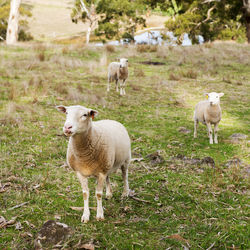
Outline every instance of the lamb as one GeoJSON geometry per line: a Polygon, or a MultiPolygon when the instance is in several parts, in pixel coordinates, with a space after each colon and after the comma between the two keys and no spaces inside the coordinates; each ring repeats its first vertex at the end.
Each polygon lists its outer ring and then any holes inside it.
{"type": "Polygon", "coordinates": [[[116,89],[117,93],[119,91],[118,86],[118,82],[119,80],[123,81],[120,83],[120,95],[125,95],[125,81],[127,80],[128,76],[128,59],[124,58],[122,58],[121,57],[120,62],[111,62],[108,67],[108,79],[107,92],[111,91],[110,90],[110,83],[113,81],[115,81],[116,85],[116,89]]]}
{"type": "Polygon", "coordinates": [[[131,158],[131,145],[128,133],[124,126],[119,122],[112,120],[102,120],[94,122],[92,120],[97,116],[98,111],[81,106],[63,106],[61,105],[56,107],[62,113],[66,114],[66,120],[63,129],[64,134],[69,137],[68,149],[67,150],[67,164],[74,170],[81,184],[84,202],[84,210],[81,221],[85,223],[89,221],[90,214],[89,205],[89,200],[88,177],[93,176],[97,179],[96,193],[97,205],[97,211],[96,220],[104,220],[104,216],[102,204],[103,187],[106,180],[106,196],[109,200],[112,196],[112,192],[109,178],[110,174],[121,168],[124,185],[123,196],[129,196],[128,172],[128,168],[131,158]]]}
{"type": "Polygon", "coordinates": [[[213,144],[212,129],[212,123],[214,126],[214,143],[218,143],[217,135],[218,133],[218,126],[221,119],[221,113],[222,115],[220,104],[220,99],[224,94],[225,93],[221,93],[211,92],[212,93],[207,93],[205,94],[208,99],[209,100],[201,101],[195,106],[194,117],[194,138],[197,138],[197,129],[199,122],[201,122],[207,126],[208,133],[209,137],[209,140],[210,144],[213,144]]]}

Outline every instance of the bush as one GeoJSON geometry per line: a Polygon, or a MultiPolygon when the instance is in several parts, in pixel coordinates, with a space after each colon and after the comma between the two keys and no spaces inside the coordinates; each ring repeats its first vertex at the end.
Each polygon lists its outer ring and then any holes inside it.
{"type": "Polygon", "coordinates": [[[136,48],[137,52],[141,53],[148,52],[155,52],[157,51],[157,47],[159,46],[155,45],[151,45],[143,44],[139,44],[141,45],[137,45],[136,48]]]}
{"type": "Polygon", "coordinates": [[[113,45],[109,45],[109,44],[105,46],[106,50],[106,51],[111,53],[115,52],[115,47],[113,45]]]}

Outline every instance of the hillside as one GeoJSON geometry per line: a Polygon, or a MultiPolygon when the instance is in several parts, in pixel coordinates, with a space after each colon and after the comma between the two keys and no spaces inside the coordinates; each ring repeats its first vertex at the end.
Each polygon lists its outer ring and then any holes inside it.
{"type": "Polygon", "coordinates": [[[207,44],[187,47],[147,46],[114,46],[92,47],[32,44],[9,47],[0,44],[0,196],[1,212],[0,249],[32,249],[42,226],[47,220],[55,220],[68,225],[74,232],[68,239],[60,243],[56,248],[73,249],[80,249],[82,244],[89,243],[101,249],[202,249],[248,249],[249,207],[248,203],[249,187],[249,172],[250,72],[250,46],[228,43],[207,44]],[[99,111],[97,119],[114,119],[124,124],[128,131],[132,142],[132,155],[135,159],[131,164],[129,170],[129,181],[132,191],[130,197],[121,200],[122,186],[122,178],[120,172],[111,176],[111,180],[114,196],[111,200],[102,199],[105,210],[105,221],[99,222],[95,220],[96,204],[94,193],[95,179],[90,180],[90,199],[91,215],[89,224],[80,223],[83,204],[81,188],[75,174],[65,163],[68,139],[61,133],[65,117],[54,108],[58,104],[71,105],[77,104],[93,108],[99,111]],[[209,145],[205,126],[200,125],[197,139],[193,139],[193,112],[195,104],[204,98],[204,93],[214,91],[226,93],[221,99],[223,115],[219,128],[219,144],[209,145]],[[107,73],[107,64],[120,57],[128,57],[130,77],[127,82],[125,97],[121,97],[116,93],[114,83],[110,92],[106,93],[107,73]],[[248,138],[231,139],[231,135],[239,132],[248,138]]]}
{"type": "MultiPolygon", "coordinates": [[[[83,35],[83,32],[86,32],[87,28],[87,25],[79,21],[78,24],[73,23],[70,16],[74,1],[72,0],[23,0],[22,3],[32,6],[32,18],[28,18],[29,27],[29,31],[35,39],[35,40],[48,41],[65,38],[69,38],[73,36],[83,35]]],[[[147,18],[147,23],[148,27],[163,27],[165,22],[169,17],[152,15],[147,18]]]]}

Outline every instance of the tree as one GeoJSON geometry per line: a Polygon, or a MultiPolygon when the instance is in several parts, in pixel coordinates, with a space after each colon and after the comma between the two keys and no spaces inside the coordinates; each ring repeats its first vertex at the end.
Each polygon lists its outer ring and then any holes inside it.
{"type": "Polygon", "coordinates": [[[250,0],[243,0],[243,11],[245,18],[246,28],[248,43],[250,43],[250,0]]]}
{"type": "MultiPolygon", "coordinates": [[[[10,11],[10,0],[0,0],[0,41],[5,41],[6,39],[7,32],[8,22],[10,11]]],[[[22,16],[28,17],[32,16],[31,12],[30,11],[31,6],[21,4],[20,6],[19,13],[20,11],[20,18],[18,28],[18,40],[31,40],[32,38],[32,36],[28,33],[26,32],[27,26],[27,22],[21,18],[22,16]]]]}
{"type": "Polygon", "coordinates": [[[6,43],[10,45],[10,44],[14,44],[17,42],[18,38],[18,31],[19,13],[19,9],[21,2],[21,0],[11,0],[11,5],[9,17],[8,24],[6,40],[6,43]]]}
{"type": "MultiPolygon", "coordinates": [[[[250,0],[193,0],[195,1],[187,0],[175,0],[177,6],[179,6],[178,11],[170,20],[166,22],[166,28],[174,32],[177,37],[182,40],[184,33],[188,33],[190,38],[194,43],[197,42],[197,36],[202,35],[205,41],[212,41],[216,39],[223,39],[221,40],[233,39],[244,40],[246,36],[246,29],[247,33],[248,42],[250,42],[250,0]]],[[[161,7],[172,5],[173,7],[173,1],[156,0],[161,7]]]]}
{"type": "Polygon", "coordinates": [[[145,19],[141,16],[146,7],[143,1],[137,0],[100,0],[97,8],[97,12],[100,17],[98,21],[98,27],[95,31],[95,35],[109,39],[115,38],[119,40],[121,38],[129,40],[129,41],[134,40],[134,36],[136,31],[138,27],[146,27],[145,19]]]}
{"type": "Polygon", "coordinates": [[[89,37],[91,32],[95,27],[95,34],[103,39],[110,39],[114,38],[118,39],[122,38],[131,40],[134,36],[136,30],[138,26],[145,26],[145,20],[140,15],[145,7],[146,6],[142,4],[143,0],[75,0],[75,6],[72,11],[71,17],[73,22],[77,23],[78,19],[84,22],[89,22],[89,27],[86,36],[86,43],[90,42],[89,41],[89,37]]]}
{"type": "Polygon", "coordinates": [[[77,23],[79,19],[80,20],[83,22],[88,22],[89,24],[88,31],[87,29],[86,36],[86,44],[90,43],[89,42],[91,32],[96,25],[97,23],[98,18],[96,14],[96,7],[98,3],[98,1],[94,0],[76,0],[75,2],[75,6],[73,9],[71,14],[72,22],[77,23]]]}

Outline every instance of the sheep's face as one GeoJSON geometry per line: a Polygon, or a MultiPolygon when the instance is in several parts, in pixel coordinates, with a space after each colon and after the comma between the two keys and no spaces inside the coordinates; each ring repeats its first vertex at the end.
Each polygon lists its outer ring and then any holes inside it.
{"type": "Polygon", "coordinates": [[[128,59],[124,58],[121,58],[120,61],[120,67],[123,68],[128,67],[128,59]]]}
{"type": "Polygon", "coordinates": [[[212,105],[218,105],[220,102],[220,96],[221,98],[224,94],[225,93],[221,93],[211,92],[212,93],[207,93],[205,94],[211,106],[212,105]]]}
{"type": "Polygon", "coordinates": [[[73,136],[73,135],[87,131],[91,124],[91,122],[98,113],[96,110],[89,109],[85,107],[81,106],[63,106],[61,105],[56,107],[59,111],[66,114],[66,120],[63,129],[64,134],[67,136],[73,136]]]}

